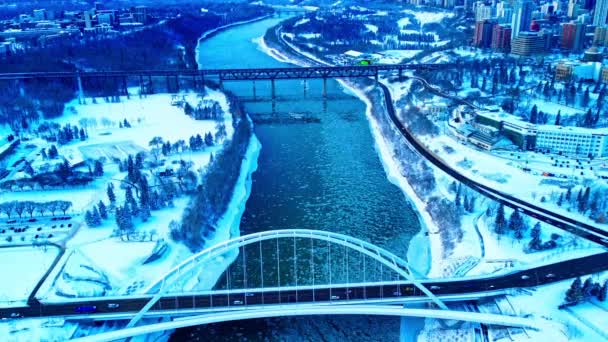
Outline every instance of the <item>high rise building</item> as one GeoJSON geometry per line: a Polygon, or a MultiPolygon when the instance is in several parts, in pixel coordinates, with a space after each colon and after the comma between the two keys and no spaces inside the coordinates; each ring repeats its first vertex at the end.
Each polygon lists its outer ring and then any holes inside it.
{"type": "Polygon", "coordinates": [[[571,22],[563,24],[562,31],[561,48],[576,51],[581,51],[584,46],[586,26],[580,23],[571,22]]]}
{"type": "Polygon", "coordinates": [[[85,24],[85,28],[88,29],[92,28],[92,16],[91,12],[87,11],[84,11],[83,13],[85,24]]]}
{"type": "Polygon", "coordinates": [[[604,46],[608,45],[608,27],[604,26],[599,26],[595,28],[593,40],[593,45],[598,46],[604,46]]]}
{"type": "Polygon", "coordinates": [[[604,26],[606,23],[608,15],[608,0],[598,0],[595,5],[593,23],[593,25],[597,27],[600,26],[604,26]]]}
{"type": "Polygon", "coordinates": [[[511,27],[503,25],[494,25],[492,35],[492,40],[491,47],[496,50],[507,53],[510,51],[511,33],[511,27]]]}
{"type": "Polygon", "coordinates": [[[487,48],[491,47],[492,41],[492,35],[493,29],[496,24],[493,20],[484,20],[476,22],[474,37],[474,45],[483,48],[487,48]]]}
{"type": "Polygon", "coordinates": [[[146,6],[139,6],[135,7],[133,15],[136,22],[146,24],[148,20],[148,7],[146,6]]]}
{"type": "Polygon", "coordinates": [[[532,18],[532,13],[534,9],[534,3],[529,0],[515,0],[513,10],[513,15],[511,25],[512,29],[512,33],[511,37],[512,39],[518,36],[520,32],[525,31],[529,31],[532,18]]]}
{"type": "Polygon", "coordinates": [[[33,16],[36,21],[42,21],[47,19],[46,12],[46,10],[44,9],[36,9],[34,10],[33,11],[33,16]]]}

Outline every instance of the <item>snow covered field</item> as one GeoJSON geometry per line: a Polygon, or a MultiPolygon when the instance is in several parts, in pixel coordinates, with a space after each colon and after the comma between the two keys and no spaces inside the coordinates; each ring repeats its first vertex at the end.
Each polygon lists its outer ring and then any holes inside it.
{"type": "Polygon", "coordinates": [[[38,282],[51,265],[60,251],[54,246],[48,246],[46,250],[39,247],[20,247],[0,248],[0,273],[3,279],[0,283],[0,304],[2,307],[19,306],[26,305],[28,297],[38,282]]]}
{"type": "MultiPolygon", "coordinates": [[[[438,23],[442,21],[447,18],[452,18],[454,15],[454,13],[446,12],[433,12],[419,11],[415,11],[408,9],[401,11],[407,14],[413,15],[416,20],[420,23],[421,27],[427,24],[432,23],[438,23]]],[[[403,23],[401,21],[399,26],[406,26],[401,24],[403,23]]]]}

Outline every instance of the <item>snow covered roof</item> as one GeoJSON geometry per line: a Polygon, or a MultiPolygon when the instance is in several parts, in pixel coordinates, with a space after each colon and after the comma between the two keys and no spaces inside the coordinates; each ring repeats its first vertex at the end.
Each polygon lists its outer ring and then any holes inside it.
{"type": "Polygon", "coordinates": [[[345,55],[352,57],[356,57],[355,58],[359,57],[364,53],[357,51],[353,50],[349,50],[349,51],[344,52],[344,56],[345,55]]]}

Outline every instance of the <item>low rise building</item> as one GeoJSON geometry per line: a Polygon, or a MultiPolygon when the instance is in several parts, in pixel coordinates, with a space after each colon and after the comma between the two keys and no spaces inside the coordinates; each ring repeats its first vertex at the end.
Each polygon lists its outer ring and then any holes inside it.
{"type": "Polygon", "coordinates": [[[491,134],[479,128],[480,125],[489,126],[498,129],[516,145],[524,150],[536,150],[572,156],[589,157],[608,157],[608,129],[604,128],[598,129],[593,129],[577,127],[567,127],[551,125],[540,125],[532,124],[510,114],[503,112],[480,111],[476,113],[474,128],[477,128],[477,134],[468,134],[467,139],[476,139],[476,145],[484,148],[490,142],[491,134]]]}
{"type": "Polygon", "coordinates": [[[520,32],[517,36],[512,39],[511,46],[511,53],[516,55],[523,56],[529,56],[546,53],[547,38],[545,34],[542,34],[534,32],[520,32]]]}

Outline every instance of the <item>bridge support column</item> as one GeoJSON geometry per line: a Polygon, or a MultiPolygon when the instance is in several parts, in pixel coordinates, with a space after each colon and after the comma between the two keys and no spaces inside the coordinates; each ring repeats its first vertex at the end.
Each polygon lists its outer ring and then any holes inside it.
{"type": "Polygon", "coordinates": [[[253,100],[256,101],[256,83],[254,79],[252,82],[252,84],[253,100]]]}
{"type": "Polygon", "coordinates": [[[84,92],[82,83],[82,79],[80,74],[78,71],[76,82],[77,80],[78,92],[78,96],[79,104],[83,104],[85,100],[84,96],[84,92]]]}
{"type": "Polygon", "coordinates": [[[323,79],[323,98],[327,98],[327,79],[325,76],[323,79]]]}
{"type": "Polygon", "coordinates": [[[308,83],[307,79],[304,79],[303,82],[303,92],[305,98],[307,95],[308,87],[308,83]]]}
{"type": "Polygon", "coordinates": [[[400,68],[398,71],[399,79],[398,77],[399,81],[402,81],[402,76],[403,78],[402,74],[403,70],[400,68]]]}
{"type": "Polygon", "coordinates": [[[273,103],[276,99],[276,94],[275,79],[271,79],[271,97],[273,101],[273,103]]]}
{"type": "Polygon", "coordinates": [[[205,78],[204,73],[201,73],[201,83],[200,81],[201,92],[203,96],[206,94],[205,82],[205,78]]]}
{"type": "Polygon", "coordinates": [[[150,74],[148,77],[149,85],[148,83],[148,88],[146,93],[149,94],[153,94],[154,90],[153,89],[152,78],[150,74]]]}
{"type": "Polygon", "coordinates": [[[180,87],[179,84],[179,77],[177,74],[175,77],[175,91],[176,93],[179,92],[180,87]]]}
{"type": "Polygon", "coordinates": [[[122,85],[124,93],[122,94],[125,95],[127,98],[128,100],[129,96],[127,81],[127,77],[125,75],[122,79],[122,85]]]}

